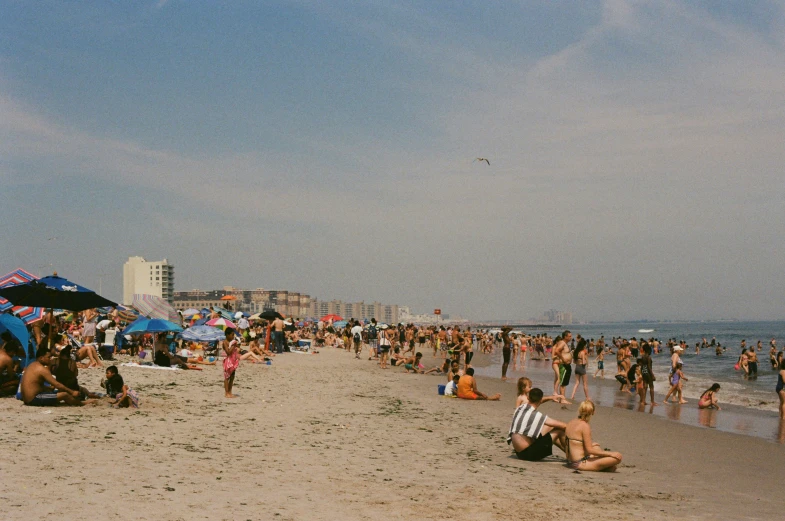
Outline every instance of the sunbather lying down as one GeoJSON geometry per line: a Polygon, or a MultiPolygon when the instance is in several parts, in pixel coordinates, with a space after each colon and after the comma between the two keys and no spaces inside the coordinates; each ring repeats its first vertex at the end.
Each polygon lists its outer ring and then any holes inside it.
{"type": "Polygon", "coordinates": [[[154,358],[154,364],[163,367],[170,367],[174,366],[189,369],[188,364],[197,365],[215,365],[217,361],[206,361],[201,357],[186,357],[170,353],[168,349],[165,349],[156,351],[154,358]]]}

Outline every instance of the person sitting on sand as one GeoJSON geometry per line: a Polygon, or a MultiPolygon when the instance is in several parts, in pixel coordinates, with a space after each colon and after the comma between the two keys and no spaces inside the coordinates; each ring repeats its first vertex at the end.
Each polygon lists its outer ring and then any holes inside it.
{"type": "MultiPolygon", "coordinates": [[[[516,408],[529,403],[529,393],[533,386],[532,380],[526,377],[522,377],[518,379],[517,386],[518,394],[516,400],[516,408]]],[[[558,403],[572,404],[566,400],[564,396],[557,395],[555,396],[549,396],[545,397],[541,400],[541,404],[550,401],[554,401],[558,403]]]]}
{"type": "Polygon", "coordinates": [[[127,408],[129,407],[138,408],[139,404],[139,398],[136,392],[128,387],[120,375],[116,366],[109,366],[106,371],[106,380],[102,383],[107,391],[107,395],[111,401],[111,405],[121,408],[127,408]]]}
{"type": "Polygon", "coordinates": [[[478,390],[476,381],[473,377],[474,373],[474,368],[470,367],[465,370],[465,374],[460,377],[457,388],[457,396],[460,398],[470,400],[483,400],[498,401],[501,397],[500,393],[490,396],[485,395],[478,390]]]}
{"type": "MultiPolygon", "coordinates": [[[[80,362],[85,359],[89,359],[87,365],[82,364],[85,368],[104,367],[100,360],[98,353],[94,345],[85,343],[86,344],[79,345],[72,351],[74,359],[78,362],[80,362]]],[[[61,342],[64,346],[68,344],[67,338],[63,338],[61,342]]],[[[56,336],[54,339],[56,344],[60,343],[56,336]]]]}
{"type": "Polygon", "coordinates": [[[445,396],[457,397],[457,386],[461,377],[457,374],[455,374],[452,379],[445,387],[445,393],[444,391],[445,396]]]}
{"type": "Polygon", "coordinates": [[[13,358],[17,352],[17,343],[6,330],[2,334],[0,344],[0,396],[15,395],[19,382],[18,369],[18,364],[13,358]]]}
{"type": "Polygon", "coordinates": [[[592,441],[592,435],[590,421],[595,412],[595,405],[589,400],[581,402],[578,411],[578,417],[567,424],[565,435],[567,466],[572,469],[582,471],[615,471],[622,460],[622,453],[607,451],[601,449],[599,444],[592,441]]]}
{"type": "Polygon", "coordinates": [[[52,375],[49,369],[51,361],[51,354],[49,348],[44,344],[39,347],[36,353],[36,360],[26,367],[21,380],[21,394],[24,404],[30,406],[55,406],[64,401],[67,405],[78,406],[84,405],[79,399],[80,391],[72,389],[57,381],[52,375]],[[45,387],[45,382],[51,387],[45,387]]]}
{"type": "Polygon", "coordinates": [[[420,362],[422,357],[422,353],[417,352],[414,357],[409,357],[404,359],[403,362],[404,367],[407,373],[410,372],[418,373],[422,371],[420,371],[420,362]]]}
{"type": "Polygon", "coordinates": [[[716,394],[721,388],[720,384],[714,383],[711,387],[702,393],[699,400],[698,405],[699,409],[707,409],[714,408],[721,411],[717,401],[716,394]]]}
{"type": "Polygon", "coordinates": [[[506,443],[511,444],[518,458],[527,461],[539,461],[551,455],[553,444],[564,451],[565,441],[564,435],[566,424],[551,418],[537,411],[543,400],[543,391],[538,388],[534,388],[529,391],[528,399],[529,403],[516,407],[506,443]]]}
{"type": "Polygon", "coordinates": [[[79,398],[81,400],[101,398],[98,395],[89,391],[84,387],[80,386],[78,382],[78,367],[76,361],[71,357],[72,349],[70,345],[63,348],[58,355],[58,360],[55,368],[54,375],[58,381],[70,388],[77,389],[81,392],[79,398]]]}
{"type": "Polygon", "coordinates": [[[405,358],[400,351],[400,347],[396,346],[390,358],[390,362],[391,366],[396,366],[401,365],[405,362],[405,358]]]}
{"type": "Polygon", "coordinates": [[[171,353],[166,342],[166,333],[157,333],[154,348],[155,350],[153,358],[154,364],[163,367],[180,367],[186,369],[188,368],[187,364],[215,365],[215,361],[205,361],[200,357],[193,357],[181,356],[171,353]]]}

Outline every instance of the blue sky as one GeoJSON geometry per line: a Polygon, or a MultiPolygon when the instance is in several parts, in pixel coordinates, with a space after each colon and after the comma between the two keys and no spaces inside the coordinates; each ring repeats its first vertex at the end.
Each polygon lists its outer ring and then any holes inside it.
{"type": "Polygon", "coordinates": [[[129,255],[168,259],[176,265],[176,289],[236,286],[299,290],[324,299],[375,300],[478,318],[529,318],[550,307],[572,311],[581,319],[681,318],[781,318],[785,295],[782,215],[785,120],[785,21],[783,2],[424,2],[167,2],[0,2],[0,172],[2,209],[0,268],[52,269],[87,286],[102,284],[106,296],[120,298],[122,264],[129,255]],[[471,161],[478,156],[490,158],[491,166],[471,161]]]}

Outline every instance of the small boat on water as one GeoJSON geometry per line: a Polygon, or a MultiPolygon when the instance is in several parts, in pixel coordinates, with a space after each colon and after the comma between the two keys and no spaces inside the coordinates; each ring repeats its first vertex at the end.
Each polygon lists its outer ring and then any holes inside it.
{"type": "Polygon", "coordinates": [[[639,329],[638,332],[641,333],[649,333],[654,332],[654,329],[639,329]]]}

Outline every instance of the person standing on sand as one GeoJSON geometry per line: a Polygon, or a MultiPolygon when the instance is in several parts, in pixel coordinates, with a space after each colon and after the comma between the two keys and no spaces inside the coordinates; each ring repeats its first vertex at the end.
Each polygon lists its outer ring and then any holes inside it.
{"type": "Polygon", "coordinates": [[[501,335],[503,344],[502,355],[503,353],[502,375],[501,380],[506,381],[507,379],[507,372],[510,361],[511,353],[511,342],[509,334],[512,328],[508,326],[504,326],[501,331],[501,335]]]}
{"type": "Polygon", "coordinates": [[[272,338],[274,345],[275,351],[279,354],[283,353],[284,351],[285,336],[284,335],[284,321],[280,317],[276,317],[272,323],[272,338]]]}
{"type": "Polygon", "coordinates": [[[582,384],[586,400],[590,399],[589,397],[586,370],[588,362],[588,356],[587,341],[582,337],[573,355],[576,365],[575,370],[576,380],[571,395],[571,401],[574,397],[578,386],[582,384]]]}
{"type": "Polygon", "coordinates": [[[785,420],[785,359],[781,359],[778,368],[779,366],[778,380],[775,389],[778,395],[780,403],[779,408],[779,416],[781,420],[785,420]]]}
{"type": "Polygon", "coordinates": [[[653,367],[651,355],[652,350],[650,344],[644,343],[642,348],[644,353],[639,362],[639,366],[641,370],[641,377],[643,388],[643,393],[641,396],[641,403],[647,406],[645,394],[647,389],[649,389],[652,407],[658,405],[654,399],[654,382],[656,378],[653,373],[653,367]]]}
{"type": "Polygon", "coordinates": [[[569,330],[565,330],[562,335],[560,340],[555,344],[552,350],[552,366],[556,372],[556,380],[554,383],[554,395],[565,395],[566,388],[569,384],[572,371],[571,365],[573,358],[572,354],[569,348],[568,344],[572,339],[572,335],[569,330]]]}
{"type": "Polygon", "coordinates": [[[355,358],[358,359],[360,358],[360,353],[362,349],[362,337],[363,329],[358,320],[355,320],[354,324],[350,331],[352,337],[352,341],[354,346],[355,358]]]}
{"type": "Polygon", "coordinates": [[[237,396],[232,393],[232,389],[236,370],[239,366],[240,362],[239,347],[239,342],[235,339],[235,335],[232,329],[225,330],[225,338],[222,345],[226,355],[223,365],[224,369],[224,385],[226,398],[234,398],[237,396]]]}

